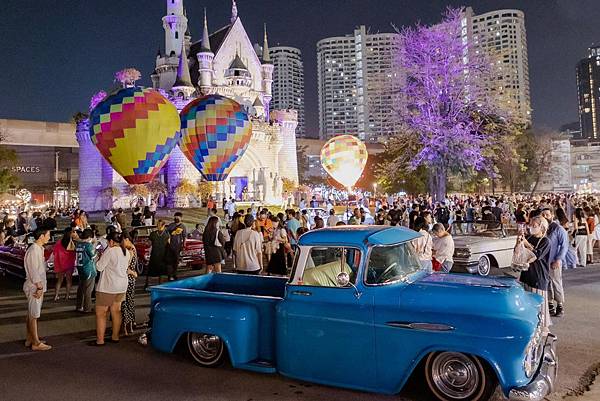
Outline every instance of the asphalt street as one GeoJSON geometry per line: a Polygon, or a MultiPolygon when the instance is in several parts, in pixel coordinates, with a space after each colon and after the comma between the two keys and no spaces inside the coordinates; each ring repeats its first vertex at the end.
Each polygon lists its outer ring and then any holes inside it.
{"type": "MultiPolygon", "coordinates": [[[[19,282],[9,277],[0,277],[0,400],[104,400],[109,399],[132,400],[238,400],[242,401],[283,400],[339,401],[366,400],[426,401],[423,382],[418,378],[413,380],[401,394],[396,397],[352,391],[296,381],[277,375],[260,374],[234,369],[227,365],[217,369],[204,369],[196,366],[183,350],[176,354],[164,354],[138,344],[135,337],[123,338],[120,344],[109,344],[101,348],[87,346],[87,342],[93,338],[94,315],[81,315],[74,311],[73,301],[52,302],[53,291],[46,294],[40,324],[40,333],[55,349],[37,354],[23,347],[25,305],[19,282]]],[[[556,392],[548,400],[558,400],[568,393],[579,393],[589,382],[589,377],[600,361],[600,265],[565,272],[567,301],[565,317],[555,320],[552,330],[559,338],[559,378],[556,392]]],[[[148,311],[149,299],[142,289],[143,280],[139,280],[136,298],[138,322],[144,321],[148,311]]],[[[504,399],[500,394],[496,394],[495,400],[504,399]]]]}

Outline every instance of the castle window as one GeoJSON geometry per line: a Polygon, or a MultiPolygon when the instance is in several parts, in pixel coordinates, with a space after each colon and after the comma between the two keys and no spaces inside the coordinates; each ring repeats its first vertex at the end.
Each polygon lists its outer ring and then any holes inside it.
{"type": "Polygon", "coordinates": [[[178,33],[176,30],[175,35],[175,39],[178,39],[178,33]]]}

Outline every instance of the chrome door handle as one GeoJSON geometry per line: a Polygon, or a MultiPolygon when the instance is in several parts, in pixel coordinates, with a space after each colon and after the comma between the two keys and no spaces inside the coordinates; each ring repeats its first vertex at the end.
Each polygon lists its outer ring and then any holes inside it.
{"type": "Polygon", "coordinates": [[[296,290],[298,291],[292,291],[293,296],[294,295],[309,296],[313,295],[311,294],[313,293],[306,291],[300,291],[296,290]]]}

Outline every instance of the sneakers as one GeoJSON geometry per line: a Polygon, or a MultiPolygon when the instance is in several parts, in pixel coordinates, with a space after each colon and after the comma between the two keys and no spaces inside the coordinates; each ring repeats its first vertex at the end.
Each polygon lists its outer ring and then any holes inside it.
{"type": "Polygon", "coordinates": [[[42,342],[41,342],[37,345],[32,345],[31,348],[34,351],[46,351],[52,349],[52,346],[46,344],[42,342]]]}
{"type": "Polygon", "coordinates": [[[555,307],[553,303],[549,303],[549,313],[551,316],[555,316],[556,311],[555,307]]]}
{"type": "Polygon", "coordinates": [[[556,309],[556,311],[554,315],[556,317],[562,317],[564,314],[563,310],[563,306],[560,304],[559,304],[556,309]]]}

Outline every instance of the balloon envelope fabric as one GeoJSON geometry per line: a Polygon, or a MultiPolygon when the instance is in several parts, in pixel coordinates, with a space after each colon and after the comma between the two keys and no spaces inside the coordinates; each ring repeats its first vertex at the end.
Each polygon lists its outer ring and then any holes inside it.
{"type": "Polygon", "coordinates": [[[106,98],[93,109],[90,115],[90,135],[93,142],[103,156],[120,175],[130,184],[142,184],[150,182],[164,165],[169,155],[180,140],[179,127],[179,119],[176,107],[155,90],[149,88],[129,87],[122,89],[106,98]]]}
{"type": "Polygon", "coordinates": [[[233,100],[219,95],[210,95],[193,100],[180,112],[182,139],[180,147],[185,155],[194,165],[207,181],[224,181],[248,147],[252,134],[252,125],[246,112],[244,112],[239,104],[233,100]]]}
{"type": "Polygon", "coordinates": [[[359,139],[350,135],[341,135],[330,139],[323,147],[321,151],[321,163],[323,167],[331,177],[347,188],[351,188],[359,179],[363,171],[367,161],[368,155],[365,144],[359,139]]]}

